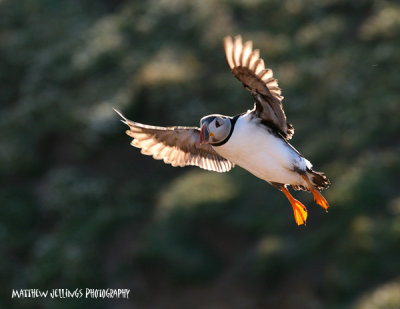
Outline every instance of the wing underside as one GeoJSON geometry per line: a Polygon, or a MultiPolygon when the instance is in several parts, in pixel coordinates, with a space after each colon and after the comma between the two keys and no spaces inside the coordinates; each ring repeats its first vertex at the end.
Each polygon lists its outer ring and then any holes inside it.
{"type": "Polygon", "coordinates": [[[133,138],[131,145],[141,149],[141,154],[150,155],[155,159],[160,160],[175,167],[179,166],[181,167],[191,165],[200,167],[207,170],[219,172],[226,172],[235,167],[233,163],[217,154],[210,144],[200,144],[200,130],[196,127],[166,127],[154,126],[142,124],[128,120],[119,111],[115,111],[123,118],[123,122],[129,126],[129,130],[126,131],[126,134],[133,138]]]}

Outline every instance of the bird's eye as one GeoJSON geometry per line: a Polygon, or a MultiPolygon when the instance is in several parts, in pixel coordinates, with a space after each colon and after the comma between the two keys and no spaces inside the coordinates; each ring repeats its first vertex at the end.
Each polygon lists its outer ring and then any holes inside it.
{"type": "Polygon", "coordinates": [[[223,123],[220,123],[218,119],[217,119],[215,123],[216,128],[220,127],[222,124],[223,123]]]}

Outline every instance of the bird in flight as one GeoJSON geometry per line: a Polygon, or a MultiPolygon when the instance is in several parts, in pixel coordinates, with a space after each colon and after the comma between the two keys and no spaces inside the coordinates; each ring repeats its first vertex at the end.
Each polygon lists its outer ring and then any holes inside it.
{"type": "Polygon", "coordinates": [[[328,187],[330,182],[322,173],[314,171],[310,162],[303,156],[288,142],[294,134],[294,128],[287,120],[282,104],[281,91],[271,69],[265,68],[264,61],[260,57],[258,49],[253,50],[252,41],[242,42],[241,36],[232,37],[228,36],[224,38],[224,48],[227,62],[233,74],[251,94],[255,102],[254,108],[242,114],[235,116],[228,116],[217,114],[205,116],[200,120],[200,127],[186,127],[182,126],[164,127],[142,124],[127,119],[119,111],[115,110],[122,118],[122,122],[130,127],[125,133],[133,138],[131,145],[141,149],[141,153],[163,161],[175,167],[180,166],[194,165],[207,170],[219,172],[228,172],[236,165],[240,166],[259,178],[266,181],[278,189],[286,196],[292,207],[297,225],[302,225],[306,223],[307,215],[307,208],[292,196],[287,187],[291,186],[296,190],[310,191],[313,195],[315,202],[327,210],[329,204],[319,191],[328,187]]]}

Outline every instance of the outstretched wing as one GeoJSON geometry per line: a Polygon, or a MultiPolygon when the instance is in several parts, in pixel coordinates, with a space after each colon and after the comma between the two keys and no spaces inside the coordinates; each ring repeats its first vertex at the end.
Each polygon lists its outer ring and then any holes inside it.
{"type": "Polygon", "coordinates": [[[278,86],[278,81],[273,76],[272,70],[265,68],[263,59],[260,58],[258,49],[253,50],[252,45],[252,41],[248,41],[243,44],[241,36],[236,36],[233,40],[230,36],[224,37],[224,46],[226,58],[230,68],[235,77],[240,80],[245,87],[251,92],[256,102],[256,107],[254,111],[262,120],[278,129],[286,139],[290,139],[294,133],[293,126],[287,122],[286,116],[283,109],[282,102],[281,90],[278,86]]]}
{"type": "Polygon", "coordinates": [[[200,145],[200,129],[195,127],[163,127],[146,125],[131,121],[124,117],[119,111],[115,110],[123,119],[122,122],[129,126],[129,130],[125,133],[133,138],[131,145],[141,149],[141,153],[147,155],[151,155],[154,159],[161,160],[175,167],[180,166],[194,165],[207,170],[219,172],[226,172],[230,170],[234,167],[233,163],[217,154],[209,144],[200,145]]]}

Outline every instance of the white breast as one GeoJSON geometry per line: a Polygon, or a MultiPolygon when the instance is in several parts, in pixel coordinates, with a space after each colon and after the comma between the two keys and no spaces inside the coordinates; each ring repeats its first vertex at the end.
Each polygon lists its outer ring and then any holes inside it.
{"type": "Polygon", "coordinates": [[[214,148],[219,154],[245,169],[261,179],[271,182],[296,185],[297,184],[306,185],[304,181],[301,177],[294,169],[299,169],[305,171],[307,167],[311,168],[311,163],[300,155],[283,140],[272,133],[269,132],[267,128],[261,125],[248,113],[238,118],[230,139],[224,144],[214,148]]]}

